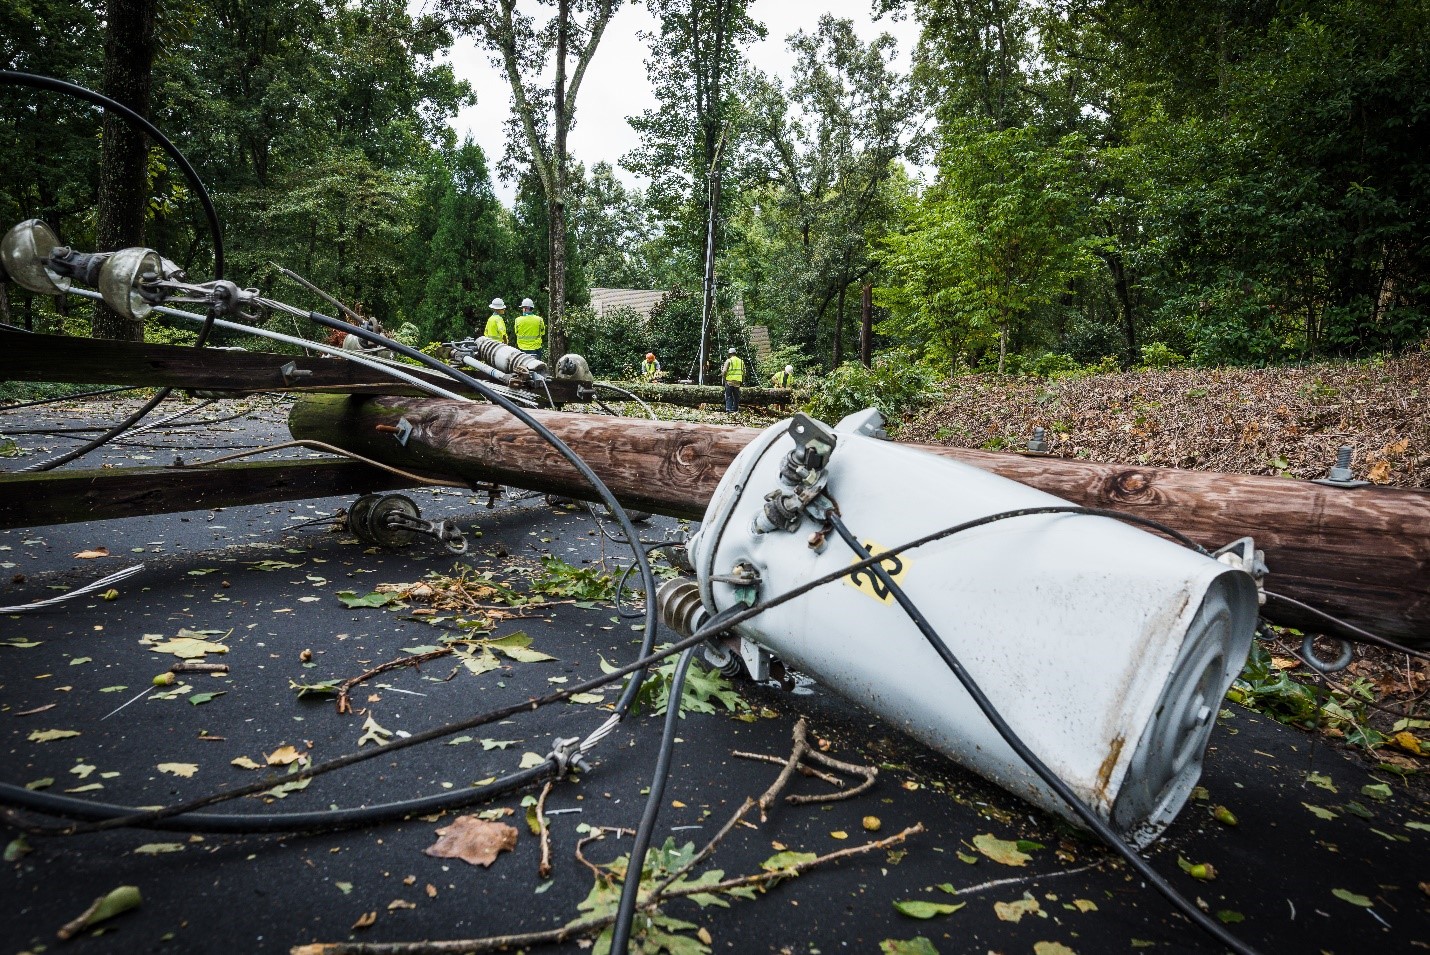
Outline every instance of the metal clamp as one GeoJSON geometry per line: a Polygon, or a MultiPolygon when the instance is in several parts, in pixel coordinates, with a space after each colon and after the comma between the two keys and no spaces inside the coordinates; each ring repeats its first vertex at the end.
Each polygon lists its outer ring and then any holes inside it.
{"type": "Polygon", "coordinates": [[[1264,585],[1265,579],[1269,571],[1264,559],[1264,551],[1256,550],[1254,539],[1250,536],[1244,536],[1224,546],[1213,553],[1212,557],[1219,562],[1231,567],[1242,570],[1252,577],[1257,589],[1258,603],[1264,605],[1266,600],[1264,585]]]}
{"type": "Polygon", "coordinates": [[[555,760],[558,774],[564,775],[573,766],[589,773],[590,768],[580,747],[581,737],[562,738],[558,737],[554,742],[553,749],[546,758],[555,760]]]}

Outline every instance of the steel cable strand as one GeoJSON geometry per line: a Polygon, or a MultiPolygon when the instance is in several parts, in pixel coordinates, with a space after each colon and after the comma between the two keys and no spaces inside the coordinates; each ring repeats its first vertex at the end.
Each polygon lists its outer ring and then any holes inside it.
{"type": "MultiPolygon", "coordinates": [[[[1040,759],[1003,718],[975,680],[899,585],[877,561],[869,567],[942,659],[1000,736],[1013,750],[1074,812],[1083,823],[1117,853],[1180,912],[1219,943],[1238,955],[1257,955],[1256,951],[1214,921],[1183,896],[1089,807],[1040,759]]],[[[868,560],[872,555],[834,512],[828,518],[838,534],[860,559],[868,560]]]]}

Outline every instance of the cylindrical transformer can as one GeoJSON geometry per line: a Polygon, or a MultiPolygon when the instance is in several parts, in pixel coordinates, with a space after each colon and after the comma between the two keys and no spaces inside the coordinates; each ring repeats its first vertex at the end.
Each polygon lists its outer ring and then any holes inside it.
{"type": "MultiPolygon", "coordinates": [[[[887,559],[884,566],[958,657],[1012,729],[1090,807],[1137,846],[1149,843],[1173,820],[1195,786],[1222,698],[1245,661],[1258,614],[1257,586],[1249,574],[1112,518],[1077,514],[1022,516],[975,528],[887,559]]],[[[977,773],[1037,805],[1073,820],[1070,810],[1008,746],[876,576],[864,570],[764,612],[736,628],[740,635],[977,773]]],[[[1062,504],[1064,500],[970,466],[856,433],[842,430],[828,462],[826,490],[848,528],[874,553],[950,526],[1003,511],[1062,504]]],[[[760,597],[773,596],[857,561],[853,551],[833,534],[825,541],[807,514],[793,531],[762,531],[756,520],[768,493],[781,487],[781,466],[794,444],[785,421],[770,428],[740,454],[725,475],[689,548],[706,609],[713,614],[747,598],[752,570],[760,597]]]]}

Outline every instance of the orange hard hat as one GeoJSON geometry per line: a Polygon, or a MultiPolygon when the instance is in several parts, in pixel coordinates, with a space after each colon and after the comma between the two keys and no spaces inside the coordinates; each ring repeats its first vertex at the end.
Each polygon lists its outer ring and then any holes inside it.
{"type": "Polygon", "coordinates": [[[654,353],[647,353],[645,357],[648,360],[654,360],[656,356],[654,353]]]}

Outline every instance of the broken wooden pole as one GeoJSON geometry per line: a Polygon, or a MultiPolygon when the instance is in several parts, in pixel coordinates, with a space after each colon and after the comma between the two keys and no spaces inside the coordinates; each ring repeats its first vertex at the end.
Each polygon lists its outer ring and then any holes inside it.
{"type": "MultiPolygon", "coordinates": [[[[614,386],[628,391],[645,401],[691,407],[707,404],[723,407],[723,386],[708,385],[653,383],[619,383],[614,386]]],[[[793,402],[793,391],[789,389],[746,387],[741,389],[740,398],[741,405],[760,406],[786,406],[793,402]]]]}
{"type": "MultiPolygon", "coordinates": [[[[1117,509],[1168,524],[1210,549],[1245,535],[1253,535],[1271,570],[1267,587],[1392,639],[1430,644],[1430,492],[1382,487],[1339,488],[1282,478],[1119,465],[921,445],[922,450],[959,460],[1085,506],[1117,509]]],[[[439,399],[309,396],[296,403],[288,423],[295,438],[318,439],[402,468],[592,499],[594,493],[548,444],[497,406],[439,399]],[[394,426],[404,417],[413,428],[405,444],[377,426],[394,426]]],[[[700,519],[723,473],[740,450],[761,432],[752,428],[591,415],[532,412],[587,461],[623,504],[664,514],[700,519]]]]}

